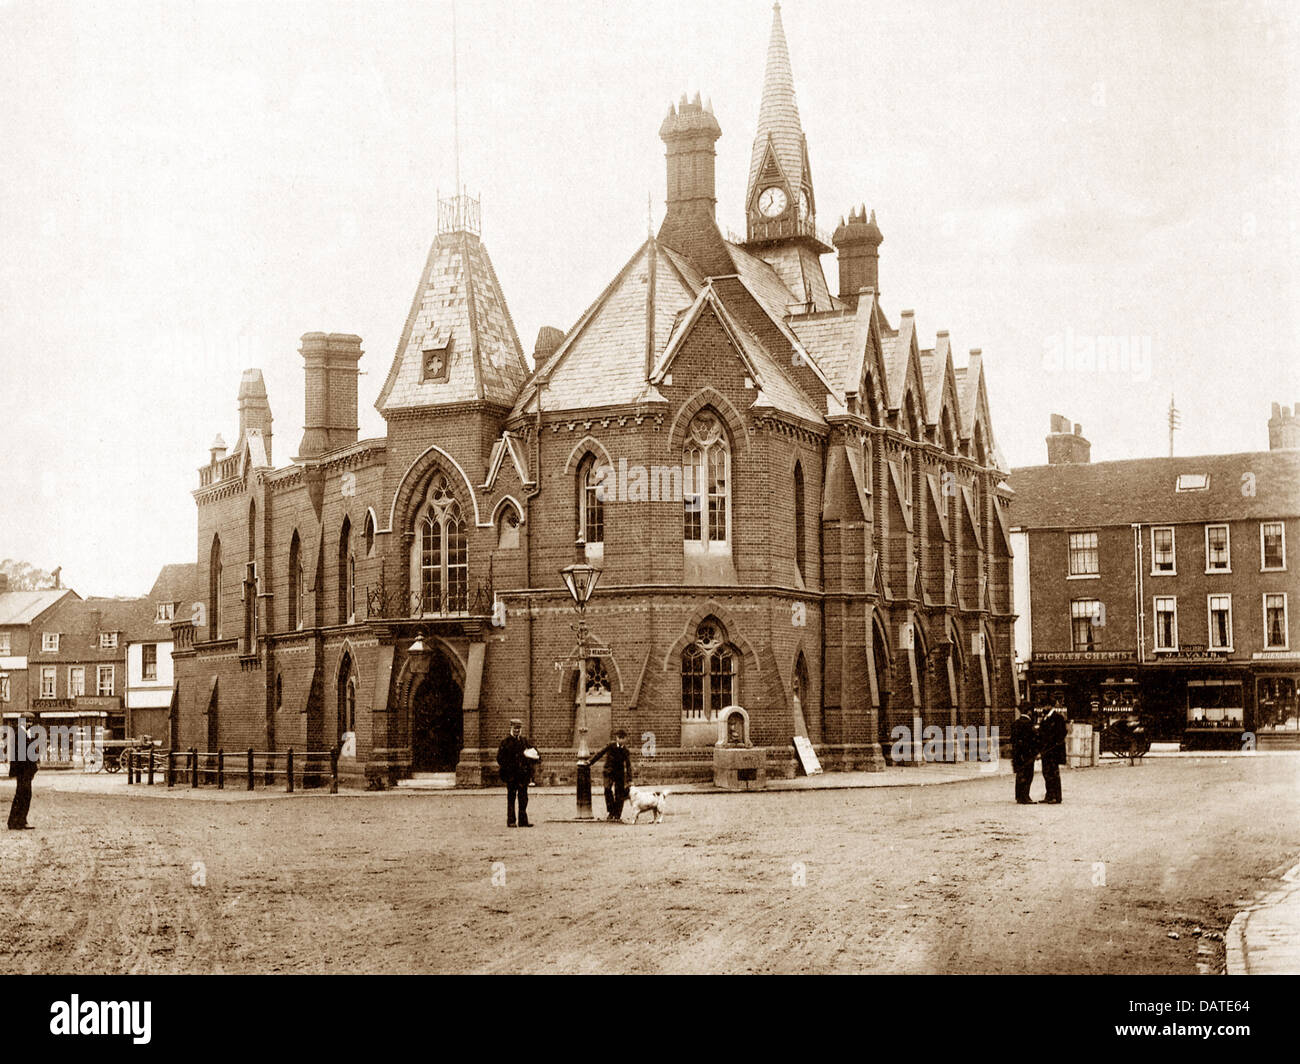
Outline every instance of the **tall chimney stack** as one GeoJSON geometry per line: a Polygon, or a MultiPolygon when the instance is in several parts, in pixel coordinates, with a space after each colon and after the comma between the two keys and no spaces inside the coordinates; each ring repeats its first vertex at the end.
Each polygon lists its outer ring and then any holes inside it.
{"type": "Polygon", "coordinates": [[[868,216],[864,205],[856,211],[851,211],[846,222],[842,218],[831,239],[838,251],[839,297],[847,303],[856,304],[859,291],[865,288],[878,289],[878,267],[879,247],[883,240],[883,236],[876,222],[874,211],[868,216]]]}
{"type": "Polygon", "coordinates": [[[300,351],[305,363],[305,429],[297,458],[313,458],[355,444],[358,431],[358,362],[362,355],[361,337],[350,334],[329,334],[315,332],[302,335],[300,351]]]}
{"type": "Polygon", "coordinates": [[[1269,443],[1269,450],[1294,449],[1300,448],[1300,403],[1295,404],[1294,413],[1291,408],[1275,402],[1272,405],[1272,415],[1268,421],[1269,443]]]}
{"type": "Polygon", "coordinates": [[[659,132],[666,146],[667,186],[667,210],[658,235],[659,240],[684,255],[706,275],[734,273],[735,268],[716,223],[715,145],[722,131],[708,103],[702,103],[698,92],[691,102],[683,95],[678,105],[671,106],[659,132]]]}
{"type": "Polygon", "coordinates": [[[1090,464],[1090,442],[1082,436],[1081,425],[1071,423],[1070,419],[1058,414],[1050,414],[1050,431],[1046,439],[1049,465],[1067,464],[1090,464]]]}

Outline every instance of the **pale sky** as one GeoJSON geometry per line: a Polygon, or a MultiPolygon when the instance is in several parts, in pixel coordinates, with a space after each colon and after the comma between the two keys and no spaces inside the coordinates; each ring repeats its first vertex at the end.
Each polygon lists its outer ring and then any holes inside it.
{"type": "MultiPolygon", "coordinates": [[[[454,187],[450,3],[0,3],[0,218],[6,254],[0,257],[0,462],[4,475],[0,554],[63,573],[80,594],[145,594],[162,564],[196,559],[195,472],[218,431],[233,444],[240,371],[262,367],[270,393],[277,464],[285,464],[302,437],[303,381],[297,338],[314,330],[362,335],[361,436],[385,434],[374,407],[436,226],[435,196],[454,187]]],[[[1300,261],[1295,194],[1300,166],[1300,4],[1177,0],[823,2],[787,0],[782,9],[823,228],[859,202],[874,210],[885,236],[879,273],[887,315],[914,308],[924,347],[947,327],[956,352],[983,349],[995,435],[1012,466],[1042,463],[1049,412],[1081,421],[1096,460],[1166,454],[1165,410],[1173,391],[1183,416],[1177,454],[1265,450],[1270,403],[1300,403],[1300,261]],[[1066,360],[1066,346],[1130,336],[1139,362],[1097,371],[1066,360]]],[[[542,324],[568,329],[645,237],[649,196],[656,228],[664,211],[663,114],[683,91],[709,96],[722,129],[717,165],[720,223],[743,231],[742,202],[772,14],[769,2],[542,3],[458,1],[462,183],[483,199],[483,234],[527,353],[542,324]]]]}

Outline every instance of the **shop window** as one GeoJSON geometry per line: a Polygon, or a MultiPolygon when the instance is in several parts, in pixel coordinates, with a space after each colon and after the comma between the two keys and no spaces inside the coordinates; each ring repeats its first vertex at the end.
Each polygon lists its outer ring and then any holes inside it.
{"type": "Polygon", "coordinates": [[[1300,702],[1297,698],[1297,692],[1300,687],[1295,676],[1258,677],[1256,688],[1256,713],[1258,730],[1270,732],[1300,732],[1300,702]]]}
{"type": "Polygon", "coordinates": [[[1244,722],[1243,686],[1240,681],[1218,680],[1188,680],[1187,689],[1188,706],[1187,723],[1189,728],[1198,729],[1233,728],[1240,729],[1244,722]]]}

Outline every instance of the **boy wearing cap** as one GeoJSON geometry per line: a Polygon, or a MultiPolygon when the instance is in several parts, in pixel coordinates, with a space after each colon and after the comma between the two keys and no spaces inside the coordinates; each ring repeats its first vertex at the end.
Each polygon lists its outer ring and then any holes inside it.
{"type": "Polygon", "coordinates": [[[524,755],[533,746],[529,739],[522,736],[522,720],[513,717],[510,722],[510,733],[500,744],[497,757],[500,778],[507,788],[507,827],[516,827],[516,802],[518,810],[518,827],[532,827],[527,817],[528,786],[531,781],[535,762],[524,755]]]}
{"type": "Polygon", "coordinates": [[[604,792],[608,821],[622,820],[623,806],[628,796],[631,777],[631,756],[626,744],[626,731],[619,728],[613,741],[588,759],[588,765],[593,764],[602,757],[606,758],[604,768],[604,792]]]}

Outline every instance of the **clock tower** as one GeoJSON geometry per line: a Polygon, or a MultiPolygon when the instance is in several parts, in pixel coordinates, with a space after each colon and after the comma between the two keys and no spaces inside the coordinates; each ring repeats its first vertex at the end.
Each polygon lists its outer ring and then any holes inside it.
{"type": "Polygon", "coordinates": [[[762,255],[764,247],[802,245],[819,255],[832,250],[816,236],[816,205],[807,149],[796,102],[789,54],[778,3],[774,7],[759,118],[752,150],[746,200],[747,246],[762,255]]]}

